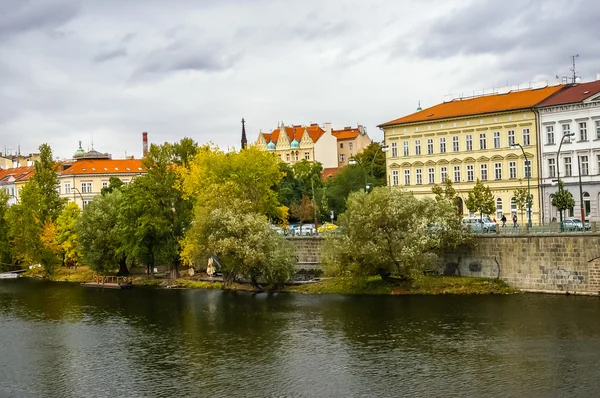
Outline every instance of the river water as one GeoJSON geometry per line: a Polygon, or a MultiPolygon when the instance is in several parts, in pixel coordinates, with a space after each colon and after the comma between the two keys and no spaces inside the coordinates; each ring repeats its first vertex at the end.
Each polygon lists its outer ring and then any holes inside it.
{"type": "Polygon", "coordinates": [[[260,294],[196,290],[163,290],[138,287],[128,291],[98,290],[65,283],[55,283],[24,279],[0,281],[0,397],[403,397],[410,396],[433,397],[600,397],[600,298],[542,295],[413,297],[381,297],[324,295],[260,294]]]}

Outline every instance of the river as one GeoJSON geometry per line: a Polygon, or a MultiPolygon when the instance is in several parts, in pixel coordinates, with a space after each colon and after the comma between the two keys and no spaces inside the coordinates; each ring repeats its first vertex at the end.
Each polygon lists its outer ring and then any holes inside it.
{"type": "Polygon", "coordinates": [[[54,283],[22,278],[0,281],[0,397],[404,397],[409,396],[432,397],[595,397],[600,396],[600,299],[593,297],[541,295],[402,297],[272,294],[201,290],[164,290],[138,287],[128,291],[99,290],[66,283],[54,283]]]}

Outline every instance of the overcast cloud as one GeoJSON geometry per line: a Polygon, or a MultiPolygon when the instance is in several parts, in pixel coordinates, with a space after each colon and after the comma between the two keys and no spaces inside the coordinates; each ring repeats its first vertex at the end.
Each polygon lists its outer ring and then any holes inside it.
{"type": "Polygon", "coordinates": [[[283,120],[287,125],[332,122],[336,128],[364,123],[373,139],[383,139],[375,125],[413,112],[419,99],[424,107],[441,102],[445,95],[540,80],[554,81],[556,75],[569,75],[570,55],[579,54],[577,69],[584,81],[594,80],[600,70],[599,33],[600,3],[590,0],[503,0],[337,1],[219,0],[127,0],[0,0],[0,150],[21,148],[22,153],[35,152],[41,143],[48,142],[58,157],[70,157],[82,139],[85,150],[91,146],[120,158],[127,154],[141,156],[141,131],[148,131],[151,142],[160,143],[188,136],[201,143],[213,142],[222,147],[239,146],[242,116],[247,120],[248,139],[254,142],[260,129],[270,130],[283,120]]]}

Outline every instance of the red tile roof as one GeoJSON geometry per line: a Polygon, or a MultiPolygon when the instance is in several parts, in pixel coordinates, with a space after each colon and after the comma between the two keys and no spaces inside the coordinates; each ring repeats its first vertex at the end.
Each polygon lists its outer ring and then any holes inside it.
{"type": "Polygon", "coordinates": [[[11,175],[14,179],[15,177],[15,182],[28,181],[35,172],[34,166],[24,166],[22,167],[13,168],[5,169],[0,169],[0,183],[6,183],[11,175]]]}
{"type": "Polygon", "coordinates": [[[114,160],[78,160],[70,167],[64,170],[59,174],[64,175],[83,175],[106,174],[144,173],[146,171],[140,159],[124,159],[114,160]]]}
{"type": "Polygon", "coordinates": [[[325,179],[332,177],[338,174],[340,170],[340,168],[324,168],[322,172],[322,178],[325,179]]]}
{"type": "MultiPolygon", "coordinates": [[[[307,130],[309,135],[311,139],[315,142],[325,133],[323,129],[316,124],[312,124],[309,126],[297,126],[285,127],[287,135],[291,143],[295,138],[299,143],[304,133],[305,129],[307,130]]],[[[269,141],[277,142],[281,129],[276,129],[269,133],[263,133],[266,140],[269,141]]]]}
{"type": "Polygon", "coordinates": [[[540,107],[574,103],[581,102],[591,97],[600,93],[600,80],[591,82],[567,85],[564,89],[551,96],[539,104],[540,107]]]}
{"type": "Polygon", "coordinates": [[[449,102],[445,102],[417,112],[410,115],[381,124],[377,127],[384,127],[407,123],[424,122],[435,120],[465,116],[469,116],[506,111],[532,108],[547,98],[565,87],[564,85],[555,86],[538,89],[531,89],[512,92],[505,94],[498,94],[488,95],[467,99],[457,99],[449,102]]]}
{"type": "Polygon", "coordinates": [[[334,135],[338,140],[347,139],[353,139],[357,137],[360,133],[358,129],[359,128],[354,128],[348,127],[341,130],[332,130],[332,135],[334,135]]]}

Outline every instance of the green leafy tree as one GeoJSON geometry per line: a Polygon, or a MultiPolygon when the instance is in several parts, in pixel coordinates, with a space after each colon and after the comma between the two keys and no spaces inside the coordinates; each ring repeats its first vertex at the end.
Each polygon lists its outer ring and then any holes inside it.
{"type": "Polygon", "coordinates": [[[343,213],[346,209],[346,203],[349,193],[364,190],[364,172],[358,167],[344,166],[337,175],[329,178],[325,183],[325,191],[324,195],[326,196],[329,209],[334,211],[334,214],[338,215],[343,213]]]}
{"type": "Polygon", "coordinates": [[[302,198],[302,187],[299,180],[295,178],[293,168],[285,162],[280,162],[279,165],[282,178],[273,188],[277,196],[278,201],[283,205],[289,208],[291,208],[293,204],[299,203],[302,198]]]}
{"type": "Polygon", "coordinates": [[[524,213],[527,208],[528,210],[529,202],[533,200],[533,195],[528,195],[528,189],[523,187],[516,188],[513,193],[513,196],[516,204],[521,216],[521,222],[524,222],[524,213]]]}
{"type": "Polygon", "coordinates": [[[191,138],[186,137],[181,140],[173,144],[173,163],[177,165],[185,168],[189,167],[190,163],[197,154],[199,149],[199,145],[191,138]]]}
{"type": "Polygon", "coordinates": [[[81,255],[79,250],[77,230],[77,222],[81,214],[80,208],[76,203],[70,202],[65,207],[57,219],[56,224],[56,238],[57,242],[60,246],[63,256],[64,262],[68,264],[75,264],[79,262],[81,258],[81,255]]]}
{"type": "Polygon", "coordinates": [[[121,232],[118,228],[117,223],[120,207],[124,196],[121,191],[117,190],[97,197],[87,205],[76,223],[77,242],[84,261],[90,265],[91,269],[100,274],[105,275],[111,272],[119,266],[119,274],[127,274],[127,268],[126,259],[121,248],[121,232]]]}
{"type": "Polygon", "coordinates": [[[435,184],[432,189],[432,193],[433,192],[437,201],[443,201],[445,200],[454,203],[458,197],[455,189],[452,182],[449,178],[446,178],[442,185],[435,184]]]}
{"type": "Polygon", "coordinates": [[[377,142],[373,142],[360,153],[355,156],[361,163],[369,177],[369,184],[372,186],[382,186],[386,185],[386,155],[381,149],[381,144],[377,142]]]}
{"type": "Polygon", "coordinates": [[[557,208],[561,212],[572,208],[575,206],[575,202],[573,196],[570,191],[564,189],[564,182],[559,179],[558,186],[558,190],[556,194],[554,194],[552,201],[552,205],[557,208]]]}
{"type": "MultiPolygon", "coordinates": [[[[329,271],[338,275],[346,275],[364,278],[373,275],[380,275],[383,280],[393,281],[390,275],[394,274],[403,280],[412,280],[421,275],[425,267],[435,262],[439,252],[448,244],[442,240],[454,235],[456,239],[469,236],[462,234],[460,225],[456,222],[457,216],[453,205],[446,203],[440,203],[430,198],[418,199],[408,192],[398,189],[391,190],[384,187],[377,187],[369,194],[362,192],[352,193],[348,199],[348,207],[345,213],[339,217],[339,222],[342,227],[342,233],[328,236],[325,251],[325,256],[329,271]],[[450,233],[453,229],[457,230],[455,234],[450,233]]],[[[458,239],[454,244],[462,244],[458,239]]]]}
{"type": "Polygon", "coordinates": [[[109,184],[107,187],[103,187],[101,190],[101,195],[105,195],[113,192],[113,191],[122,189],[124,185],[123,181],[118,177],[112,175],[109,179],[109,184]]]}
{"type": "Polygon", "coordinates": [[[29,183],[22,189],[20,197],[20,203],[12,206],[8,209],[6,217],[8,225],[8,234],[11,246],[11,256],[14,264],[32,265],[40,261],[40,255],[42,248],[41,238],[43,227],[39,214],[42,201],[42,196],[38,185],[29,183]]]}
{"type": "Polygon", "coordinates": [[[322,188],[322,174],[323,170],[322,165],[318,162],[310,162],[304,159],[300,160],[302,161],[297,162],[292,166],[294,178],[298,181],[298,187],[301,194],[312,198],[316,191],[322,188]]]}
{"type": "Polygon", "coordinates": [[[490,186],[486,186],[478,179],[473,189],[469,191],[467,200],[465,202],[466,207],[472,212],[475,213],[479,212],[482,219],[484,214],[492,214],[496,211],[494,196],[489,187],[490,186]]]}
{"type": "Polygon", "coordinates": [[[188,238],[194,242],[197,251],[206,255],[216,255],[220,264],[226,283],[231,283],[241,278],[249,279],[255,288],[262,290],[261,281],[267,284],[269,290],[279,289],[294,274],[294,253],[289,243],[275,231],[271,228],[265,216],[257,213],[245,211],[242,202],[236,206],[225,206],[217,208],[195,219],[195,227],[188,238]]]}
{"type": "Polygon", "coordinates": [[[0,189],[0,271],[4,271],[8,269],[10,264],[12,263],[11,252],[11,245],[9,235],[9,225],[7,220],[8,216],[8,212],[9,206],[8,207],[9,196],[4,189],[0,189]]]}
{"type": "Polygon", "coordinates": [[[49,220],[55,221],[62,210],[67,201],[65,198],[61,198],[58,190],[59,186],[58,173],[58,165],[54,162],[50,146],[46,144],[42,144],[39,148],[40,152],[40,160],[34,163],[35,172],[27,185],[36,185],[40,191],[41,200],[38,207],[39,219],[42,224],[49,220]]]}

